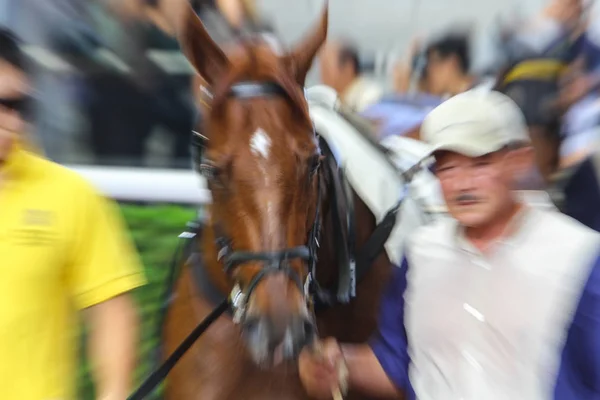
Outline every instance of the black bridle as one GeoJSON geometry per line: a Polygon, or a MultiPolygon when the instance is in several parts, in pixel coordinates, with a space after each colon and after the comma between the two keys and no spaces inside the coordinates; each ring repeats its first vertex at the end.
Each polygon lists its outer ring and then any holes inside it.
{"type": "MultiPolygon", "coordinates": [[[[263,266],[242,291],[237,284],[231,294],[233,308],[236,316],[235,321],[239,322],[244,314],[247,301],[260,282],[266,277],[273,274],[284,273],[293,281],[310,303],[308,289],[311,277],[315,272],[321,227],[321,184],[317,182],[318,191],[316,209],[312,226],[309,232],[306,244],[295,247],[272,251],[246,251],[233,249],[232,241],[218,222],[213,225],[218,253],[217,260],[221,262],[225,273],[231,277],[237,269],[242,268],[249,263],[259,263],[263,266]],[[309,272],[306,283],[290,263],[293,260],[300,260],[307,263],[309,267],[309,272]]],[[[237,99],[246,100],[262,97],[288,97],[287,92],[278,84],[274,82],[241,82],[233,85],[229,92],[229,96],[237,99]]],[[[194,130],[192,141],[192,150],[194,166],[197,172],[205,178],[210,186],[215,178],[211,160],[206,158],[206,149],[209,143],[208,137],[194,130]]],[[[319,172],[317,167],[314,172],[319,172]]]]}

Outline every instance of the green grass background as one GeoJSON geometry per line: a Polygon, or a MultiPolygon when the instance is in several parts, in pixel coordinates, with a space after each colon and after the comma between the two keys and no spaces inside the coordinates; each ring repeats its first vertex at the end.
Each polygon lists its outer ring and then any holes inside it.
{"type": "MultiPolygon", "coordinates": [[[[156,367],[155,359],[158,343],[158,320],[165,284],[171,265],[171,259],[179,241],[178,236],[185,228],[185,224],[195,217],[196,212],[195,208],[171,205],[141,205],[121,204],[120,208],[136,246],[144,266],[148,284],[134,291],[134,296],[139,308],[141,323],[140,331],[141,339],[138,349],[138,355],[139,363],[136,372],[136,385],[140,384],[147,375],[156,367]]],[[[83,329],[80,336],[81,350],[81,364],[78,375],[79,400],[94,400],[94,390],[89,371],[89,366],[83,346],[87,332],[83,329]]],[[[148,399],[160,399],[160,393],[156,393],[148,399]]]]}

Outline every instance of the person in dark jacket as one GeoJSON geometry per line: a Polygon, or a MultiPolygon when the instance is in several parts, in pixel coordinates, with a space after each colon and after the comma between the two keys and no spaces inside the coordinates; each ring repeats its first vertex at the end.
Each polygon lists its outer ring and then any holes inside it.
{"type": "Polygon", "coordinates": [[[561,61],[549,59],[529,59],[517,63],[509,68],[501,77],[496,89],[507,95],[521,108],[526,120],[533,145],[536,151],[537,170],[541,173],[556,204],[561,211],[596,231],[600,231],[600,162],[600,154],[597,150],[567,168],[560,168],[560,150],[565,137],[564,132],[561,128],[563,111],[570,105],[565,100],[559,101],[565,97],[565,91],[561,89],[560,80],[564,76],[565,66],[561,61]]]}

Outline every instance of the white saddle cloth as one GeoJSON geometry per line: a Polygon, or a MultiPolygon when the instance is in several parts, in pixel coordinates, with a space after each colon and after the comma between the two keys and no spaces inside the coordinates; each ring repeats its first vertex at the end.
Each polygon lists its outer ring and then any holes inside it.
{"type": "MultiPolygon", "coordinates": [[[[336,111],[339,101],[336,92],[329,87],[320,85],[307,89],[306,93],[311,117],[319,134],[324,138],[335,153],[344,168],[350,185],[375,216],[377,224],[408,190],[407,195],[399,212],[396,224],[385,244],[385,249],[390,260],[397,265],[401,262],[404,241],[408,235],[431,218],[430,212],[435,204],[443,205],[439,191],[439,185],[431,173],[426,169],[418,173],[410,185],[405,186],[403,179],[395,168],[388,163],[377,149],[359,132],[336,111]]],[[[426,152],[425,145],[411,139],[400,138],[387,141],[386,145],[395,152],[394,161],[404,171],[419,161],[426,152]]]]}

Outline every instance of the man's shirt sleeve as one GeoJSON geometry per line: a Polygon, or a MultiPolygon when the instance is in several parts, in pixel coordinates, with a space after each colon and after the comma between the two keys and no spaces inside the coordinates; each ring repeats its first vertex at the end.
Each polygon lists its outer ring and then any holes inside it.
{"type": "Polygon", "coordinates": [[[596,260],[581,297],[568,334],[563,353],[554,396],[555,400],[582,399],[600,399],[600,256],[596,260]]]}
{"type": "Polygon", "coordinates": [[[404,258],[400,268],[394,268],[392,279],[381,301],[377,332],[370,342],[370,346],[383,369],[394,384],[399,388],[409,392],[411,391],[408,373],[409,363],[407,337],[404,326],[404,294],[407,284],[406,274],[408,266],[406,258],[404,258]]]}
{"type": "Polygon", "coordinates": [[[143,272],[136,250],[127,236],[128,232],[123,222],[119,211],[114,203],[100,195],[90,186],[82,183],[76,192],[77,200],[73,203],[75,209],[71,210],[73,230],[70,242],[67,276],[68,284],[76,305],[80,310],[103,302],[145,284],[143,272]]]}

